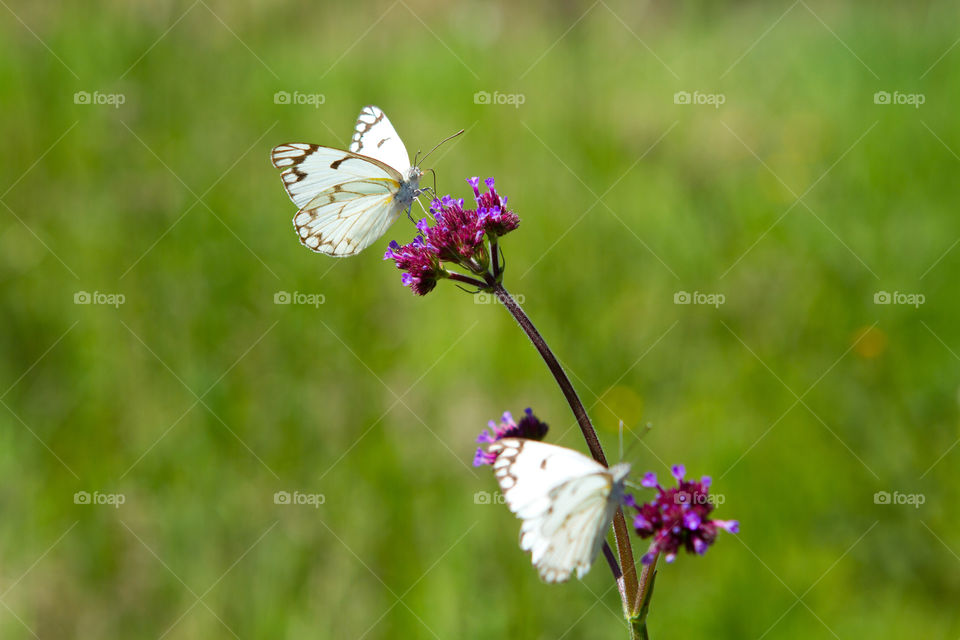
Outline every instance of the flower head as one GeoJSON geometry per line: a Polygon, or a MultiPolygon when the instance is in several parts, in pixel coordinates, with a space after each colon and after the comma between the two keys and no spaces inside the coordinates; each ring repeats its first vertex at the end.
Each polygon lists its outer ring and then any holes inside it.
{"type": "Polygon", "coordinates": [[[402,282],[418,295],[424,295],[433,289],[440,278],[448,278],[482,288],[492,276],[499,282],[500,273],[499,250],[491,257],[491,248],[495,247],[497,238],[517,228],[520,218],[506,207],[507,198],[495,191],[493,178],[486,179],[487,192],[480,193],[478,177],[467,181],[474,189],[476,208],[466,208],[463,199],[455,199],[448,195],[433,201],[430,207],[431,220],[423,217],[416,225],[419,234],[411,243],[402,246],[393,241],[384,259],[393,259],[398,269],[403,270],[402,282]],[[443,263],[452,263],[468,271],[481,279],[467,277],[455,270],[451,272],[443,268],[443,263]],[[492,257],[493,273],[489,273],[492,257]]]}
{"type": "Polygon", "coordinates": [[[506,207],[507,198],[498,194],[494,186],[494,181],[492,177],[485,180],[488,191],[482,194],[480,193],[478,176],[467,180],[474,190],[477,209],[485,231],[493,237],[502,236],[518,227],[520,221],[517,215],[506,207]]]}
{"type": "MultiPolygon", "coordinates": [[[[548,430],[548,425],[540,420],[533,414],[532,409],[528,408],[518,424],[509,411],[504,412],[499,425],[492,420],[488,424],[489,432],[486,428],[480,433],[477,439],[477,443],[488,444],[507,437],[514,437],[538,440],[542,440],[548,430]]],[[[492,464],[496,459],[496,454],[486,451],[482,448],[477,448],[474,460],[474,466],[480,466],[484,464],[492,464]]]]}
{"type": "Polygon", "coordinates": [[[426,295],[435,287],[438,279],[447,275],[441,265],[439,257],[435,249],[424,242],[422,237],[417,236],[411,243],[401,246],[396,241],[392,241],[384,255],[384,260],[393,259],[397,268],[406,271],[402,276],[402,285],[410,287],[413,292],[418,295],[426,295]]]}
{"type": "Polygon", "coordinates": [[[709,494],[710,477],[705,476],[698,481],[684,480],[685,472],[683,465],[677,465],[670,469],[679,486],[665,489],[660,485],[653,471],[645,474],[641,483],[642,487],[655,488],[659,494],[650,502],[638,505],[632,496],[628,497],[627,505],[637,510],[633,524],[638,535],[643,538],[653,537],[648,551],[641,560],[643,564],[651,564],[658,553],[663,553],[667,562],[673,562],[681,546],[691,553],[703,554],[714,541],[720,528],[734,534],[739,531],[739,522],[731,520],[711,520],[709,516],[715,505],[709,494]]]}
{"type": "Polygon", "coordinates": [[[473,270],[480,265],[485,265],[484,227],[477,211],[473,209],[463,209],[464,201],[447,196],[434,200],[430,209],[435,221],[434,226],[428,226],[425,218],[416,225],[430,246],[435,248],[441,260],[460,264],[473,270]]]}

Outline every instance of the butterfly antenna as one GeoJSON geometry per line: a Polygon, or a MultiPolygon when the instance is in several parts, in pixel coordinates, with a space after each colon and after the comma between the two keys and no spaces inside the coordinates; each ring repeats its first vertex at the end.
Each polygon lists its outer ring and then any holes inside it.
{"type": "MultiPolygon", "coordinates": [[[[439,143],[426,154],[423,156],[423,160],[424,160],[443,144],[448,141],[464,133],[466,130],[462,129],[457,132],[440,141],[439,143]]],[[[419,158],[419,150],[417,156],[419,158]]],[[[415,161],[415,166],[417,163],[415,161]]]]}

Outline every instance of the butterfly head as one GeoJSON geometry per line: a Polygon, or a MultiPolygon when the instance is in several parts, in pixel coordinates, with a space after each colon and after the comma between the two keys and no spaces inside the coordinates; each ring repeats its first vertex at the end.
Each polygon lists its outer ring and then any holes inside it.
{"type": "Polygon", "coordinates": [[[419,185],[422,172],[417,166],[412,166],[403,173],[402,177],[403,179],[395,196],[395,200],[399,205],[401,210],[409,210],[413,202],[422,191],[419,185]]]}
{"type": "Polygon", "coordinates": [[[411,166],[405,173],[403,177],[405,182],[409,182],[418,185],[421,178],[424,172],[417,166],[411,166]]]}

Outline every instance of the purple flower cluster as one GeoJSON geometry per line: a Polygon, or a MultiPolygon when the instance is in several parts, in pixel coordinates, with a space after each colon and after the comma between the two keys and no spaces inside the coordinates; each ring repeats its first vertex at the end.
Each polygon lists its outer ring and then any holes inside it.
{"type": "Polygon", "coordinates": [[[436,248],[440,260],[469,266],[473,264],[485,264],[484,224],[475,210],[463,209],[464,200],[445,195],[442,199],[434,200],[431,205],[430,210],[434,220],[434,226],[429,226],[425,218],[417,222],[417,227],[429,246],[436,248]]]}
{"type": "MultiPolygon", "coordinates": [[[[489,433],[485,428],[477,438],[477,443],[488,444],[507,437],[514,437],[538,440],[542,440],[548,430],[548,425],[540,420],[533,414],[532,409],[527,408],[523,417],[518,424],[510,412],[504,412],[499,425],[492,420],[488,424],[489,433]]],[[[478,448],[473,462],[474,466],[481,466],[485,464],[492,465],[496,458],[497,454],[486,451],[482,448],[478,448]]]]}
{"type": "MultiPolygon", "coordinates": [[[[392,259],[400,270],[405,271],[401,281],[417,295],[424,295],[432,290],[439,279],[447,277],[457,280],[464,281],[458,274],[448,272],[441,263],[452,263],[482,277],[487,276],[491,258],[487,242],[495,243],[497,238],[517,228],[519,224],[519,216],[506,208],[506,197],[496,193],[493,177],[486,179],[487,192],[480,193],[479,178],[474,177],[467,181],[474,189],[476,208],[464,208],[464,199],[455,199],[448,195],[431,203],[430,212],[433,219],[432,225],[426,217],[417,223],[418,236],[410,243],[402,246],[393,240],[384,256],[385,260],[392,259]]],[[[499,260],[495,254],[493,260],[499,260]]]]}
{"type": "Polygon", "coordinates": [[[416,295],[426,295],[435,287],[438,279],[446,275],[435,252],[418,236],[411,243],[402,246],[392,240],[384,256],[384,260],[391,259],[395,261],[397,268],[405,271],[402,276],[402,284],[409,287],[416,295]]]}
{"type": "Polygon", "coordinates": [[[501,196],[496,192],[493,178],[487,178],[484,182],[488,189],[486,193],[481,194],[479,188],[479,178],[475,177],[468,180],[474,191],[478,215],[483,224],[484,230],[494,238],[505,235],[519,226],[520,218],[506,207],[507,197],[501,196]]]}
{"type": "Polygon", "coordinates": [[[667,562],[673,562],[681,546],[691,553],[704,554],[715,540],[720,529],[736,534],[739,530],[739,522],[731,520],[710,520],[709,515],[715,506],[709,494],[710,477],[705,476],[699,481],[684,481],[685,469],[682,465],[676,465],[670,470],[678,483],[677,487],[665,489],[659,485],[656,474],[649,472],[645,474],[641,483],[643,487],[657,489],[659,495],[650,502],[638,505],[632,496],[627,496],[626,505],[637,510],[634,520],[634,527],[641,538],[653,537],[650,547],[640,562],[646,565],[651,564],[658,553],[663,553],[667,562]]]}

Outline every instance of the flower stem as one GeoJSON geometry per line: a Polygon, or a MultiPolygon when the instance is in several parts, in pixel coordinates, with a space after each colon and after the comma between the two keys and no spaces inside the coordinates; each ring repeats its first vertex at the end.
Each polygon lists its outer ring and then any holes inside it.
{"type": "Polygon", "coordinates": [[[496,236],[492,236],[490,243],[490,250],[492,262],[493,276],[495,280],[499,281],[501,277],[500,263],[499,258],[499,248],[496,236]]]}
{"type": "Polygon", "coordinates": [[[593,458],[605,466],[608,466],[605,456],[598,438],[584,407],[565,372],[539,332],[519,305],[503,286],[488,276],[487,285],[520,325],[542,357],[556,380],[573,412],[593,458]]]}
{"type": "MultiPolygon", "coordinates": [[[[540,354],[560,387],[575,417],[592,456],[599,463],[608,466],[605,456],[595,430],[591,423],[584,407],[567,375],[539,332],[517,302],[495,278],[488,274],[486,278],[487,287],[507,309],[519,324],[540,354]]],[[[619,507],[613,518],[614,534],[622,570],[623,588],[621,592],[624,612],[628,618],[636,614],[638,587],[638,582],[634,558],[627,525],[622,511],[619,507]]]]}
{"type": "Polygon", "coordinates": [[[627,601],[625,590],[625,586],[621,569],[615,556],[608,543],[605,540],[602,547],[602,552],[610,567],[613,575],[617,583],[618,590],[622,601],[627,601]]]}
{"type": "Polygon", "coordinates": [[[659,552],[650,564],[646,565],[642,565],[639,581],[639,585],[633,610],[638,613],[642,612],[645,619],[646,611],[642,611],[645,604],[649,605],[650,591],[656,571],[656,566],[659,559],[659,552]]]}
{"type": "Polygon", "coordinates": [[[448,278],[454,281],[466,284],[472,287],[475,287],[479,289],[483,289],[487,287],[486,283],[480,280],[452,271],[448,273],[448,278]]]}

